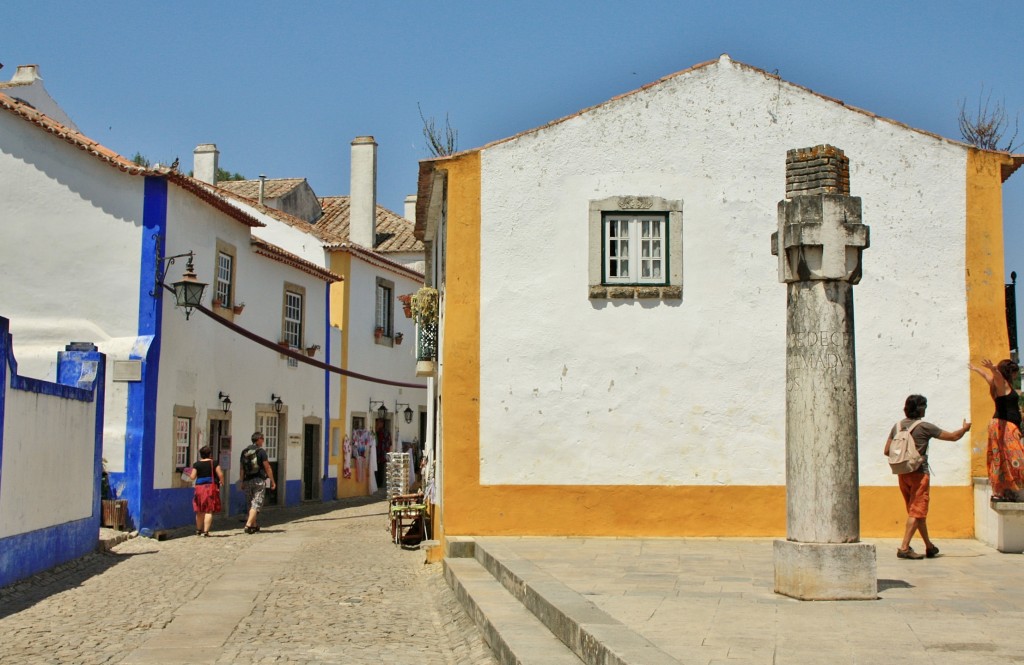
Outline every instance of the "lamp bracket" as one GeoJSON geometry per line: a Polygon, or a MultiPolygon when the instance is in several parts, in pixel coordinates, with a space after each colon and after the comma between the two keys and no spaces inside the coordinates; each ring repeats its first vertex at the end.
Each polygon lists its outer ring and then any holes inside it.
{"type": "Polygon", "coordinates": [[[153,237],[155,241],[156,251],[155,283],[153,288],[149,293],[150,296],[155,298],[164,282],[166,275],[171,265],[175,264],[175,259],[185,257],[189,258],[187,266],[191,269],[194,256],[194,251],[174,255],[165,257],[161,256],[162,248],[162,236],[154,233],[153,237]]]}

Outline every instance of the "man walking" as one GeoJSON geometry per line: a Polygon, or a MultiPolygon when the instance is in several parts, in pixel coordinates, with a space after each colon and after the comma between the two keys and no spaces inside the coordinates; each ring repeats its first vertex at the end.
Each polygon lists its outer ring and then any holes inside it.
{"type": "Polygon", "coordinates": [[[248,515],[244,530],[247,535],[259,532],[258,517],[263,504],[268,478],[270,490],[276,489],[276,484],[267,454],[263,447],[264,443],[264,436],[258,431],[251,435],[252,444],[241,451],[239,481],[240,488],[245,494],[248,508],[248,515]]]}

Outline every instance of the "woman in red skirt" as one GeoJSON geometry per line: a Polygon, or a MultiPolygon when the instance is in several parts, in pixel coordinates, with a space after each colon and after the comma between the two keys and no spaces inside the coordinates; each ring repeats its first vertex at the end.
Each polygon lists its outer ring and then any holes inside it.
{"type": "Polygon", "coordinates": [[[979,365],[969,364],[970,369],[985,378],[995,405],[995,412],[988,428],[987,465],[993,501],[1016,501],[1018,492],[1024,489],[1024,449],[1021,436],[1021,415],[1018,395],[1013,388],[1013,382],[1018,378],[1020,370],[1016,363],[1008,359],[1000,361],[997,366],[986,358],[979,365]]]}
{"type": "Polygon", "coordinates": [[[223,473],[220,467],[211,457],[211,447],[203,446],[199,451],[199,458],[192,466],[191,477],[195,484],[193,506],[196,516],[196,535],[209,536],[214,514],[221,511],[220,487],[223,480],[223,473]]]}

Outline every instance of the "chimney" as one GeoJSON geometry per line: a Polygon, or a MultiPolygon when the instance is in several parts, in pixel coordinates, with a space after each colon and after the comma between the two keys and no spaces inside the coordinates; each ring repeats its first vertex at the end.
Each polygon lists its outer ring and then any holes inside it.
{"type": "Polygon", "coordinates": [[[368,249],[373,249],[376,238],[375,222],[376,218],[376,198],[377,144],[372,136],[361,136],[354,139],[351,144],[351,164],[349,237],[350,241],[368,249]]]}
{"type": "Polygon", "coordinates": [[[31,83],[38,79],[41,80],[38,70],[38,65],[31,64],[29,65],[19,65],[15,73],[10,82],[13,83],[26,84],[31,83]]]}
{"type": "Polygon", "coordinates": [[[216,185],[216,175],[218,167],[219,152],[215,144],[199,144],[194,151],[194,163],[193,172],[196,179],[212,185],[216,185]]]}
{"type": "Polygon", "coordinates": [[[403,214],[404,218],[415,223],[415,219],[417,195],[408,195],[404,201],[404,212],[403,214]]]}
{"type": "Polygon", "coordinates": [[[259,177],[258,202],[261,206],[265,204],[265,185],[267,176],[264,174],[260,174],[259,177]]]}

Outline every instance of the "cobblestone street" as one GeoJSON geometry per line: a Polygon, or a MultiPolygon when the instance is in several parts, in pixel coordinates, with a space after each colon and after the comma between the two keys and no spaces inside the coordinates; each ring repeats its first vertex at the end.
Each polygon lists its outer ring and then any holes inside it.
{"type": "Polygon", "coordinates": [[[386,527],[386,501],[365,499],[265,511],[260,534],[245,535],[237,517],[218,519],[210,538],[196,537],[191,529],[174,532],[165,541],[135,538],[0,591],[0,632],[5,638],[0,663],[211,663],[492,664],[496,661],[444,582],[440,564],[425,565],[423,551],[404,550],[391,543],[386,527]]]}

